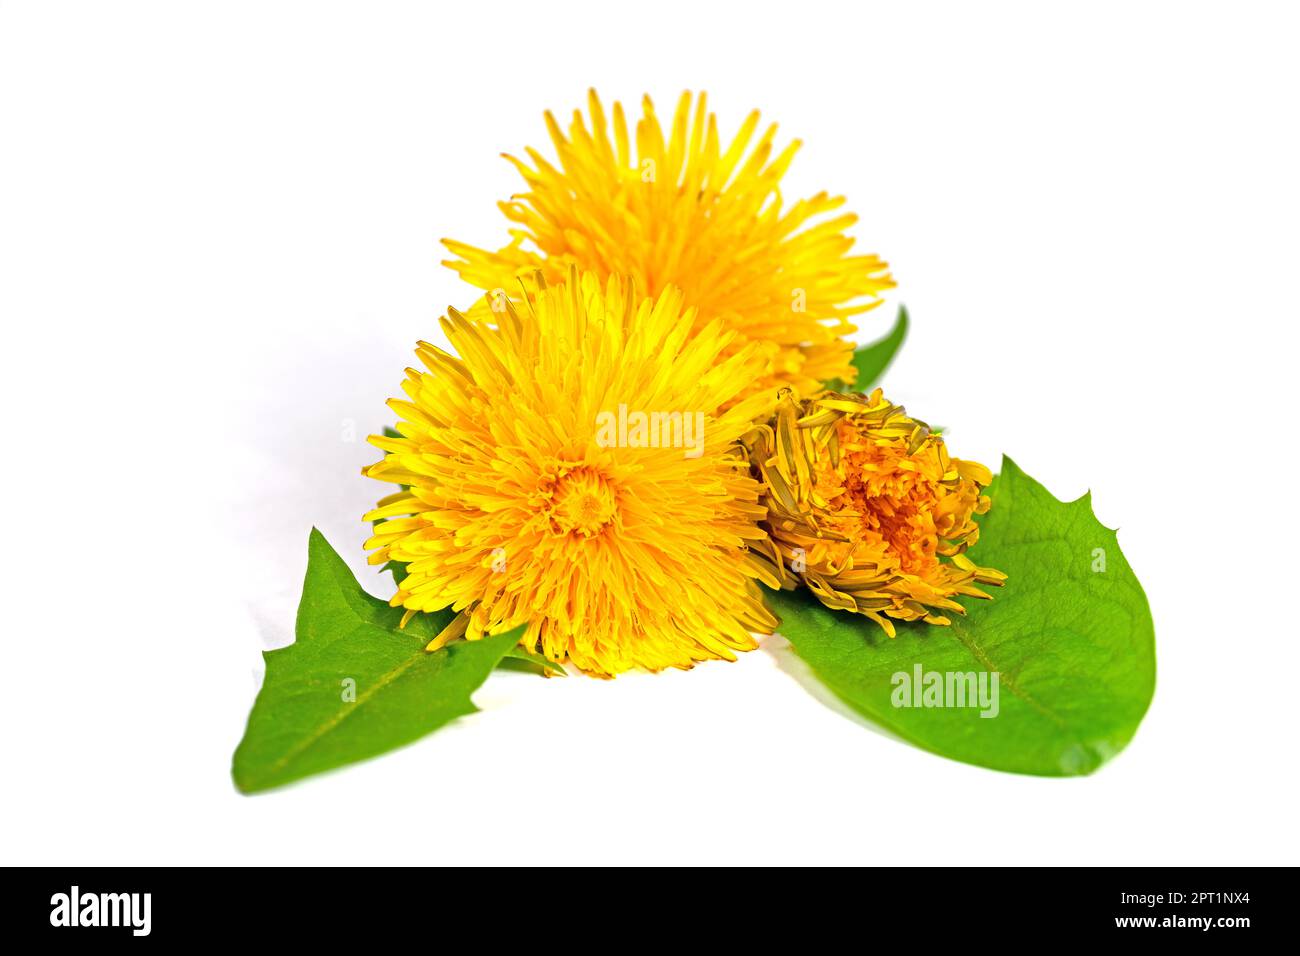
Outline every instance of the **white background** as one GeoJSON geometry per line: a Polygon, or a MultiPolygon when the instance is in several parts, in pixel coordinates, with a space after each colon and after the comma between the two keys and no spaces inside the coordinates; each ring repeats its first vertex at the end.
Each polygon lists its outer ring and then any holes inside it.
{"type": "Polygon", "coordinates": [[[44,4],[0,3],[0,320],[4,425],[2,858],[13,863],[953,863],[1298,863],[1295,819],[1297,658],[1295,383],[1300,204],[1295,7],[1261,4],[821,4],[780,4],[44,4]],[[628,102],[648,90],[665,113],[683,88],[706,89],[727,130],[755,105],[806,144],[788,179],[787,198],[833,189],[863,216],[855,235],[891,263],[900,288],[864,325],[863,340],[882,334],[900,301],[912,310],[915,331],[886,380],[893,398],[947,429],[954,452],[995,466],[1005,451],[1063,499],[1088,490],[1146,586],[1156,621],[1159,671],[1155,703],[1131,747],[1090,779],[1031,779],[951,763],[889,739],[812,695],[781,638],[735,663],[607,682],[498,674],[476,695],[482,711],[401,752],[265,796],[240,797],[228,766],[255,692],[261,649],[289,641],[310,525],[317,524],[378,594],[386,583],[364,565],[362,515],[378,492],[360,473],[417,338],[437,336],[436,316],[475,295],[438,263],[442,235],[493,245],[504,235],[494,204],[520,185],[498,152],[546,145],[541,110],[579,107],[588,84],[628,102]]]}

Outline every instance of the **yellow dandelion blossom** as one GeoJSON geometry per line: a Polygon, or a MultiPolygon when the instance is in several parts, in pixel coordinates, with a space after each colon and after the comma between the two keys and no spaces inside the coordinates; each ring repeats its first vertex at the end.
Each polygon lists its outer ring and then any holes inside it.
{"type": "Polygon", "coordinates": [[[686,304],[697,309],[697,329],[717,319],[736,334],[730,351],[760,342],[766,364],[750,390],[788,385],[808,394],[830,379],[854,381],[850,318],[879,304],[879,293],[893,286],[886,264],[874,255],[852,255],[853,240],[844,232],[858,217],[840,210],[844,198],[823,193],[785,205],[779,187],[800,143],[796,140],[775,153],[775,124],[756,138],[760,115],[753,111],[727,145],[720,140],[715,116],[706,110],[706,97],[682,94],[668,131],[663,129],[647,96],[632,140],[621,104],[614,103],[611,123],[594,91],[589,92],[589,120],[576,110],[566,138],[552,113],[545,120],[559,160],[556,166],[530,148],[525,151],[532,164],[507,156],[524,178],[528,191],[498,205],[513,224],[510,243],[494,253],[452,240],[443,241],[458,259],[444,262],[472,284],[497,295],[510,294],[515,276],[540,269],[552,282],[563,278],[570,264],[603,276],[628,273],[652,296],[671,285],[683,290],[686,304]]]}
{"type": "Polygon", "coordinates": [[[755,646],[750,631],[770,632],[776,622],[763,605],[755,580],[766,575],[747,545],[762,538],[760,493],[738,439],[776,400],[755,396],[719,412],[750,384],[763,363],[755,345],[727,351],[736,335],[716,319],[700,328],[675,288],[645,299],[625,280],[571,272],[564,282],[551,286],[539,275],[490,323],[471,321],[453,309],[441,323],[459,358],[423,341],[416,351],[426,370],[408,369],[403,400],[393,400],[400,436],[370,438],[386,455],[364,473],[403,486],[364,518],[381,522],[367,545],[371,563],[407,563],[392,604],[413,614],[450,608],[459,613],[429,649],[461,636],[474,639],[527,623],[522,645],[601,677],[632,669],[684,668],[755,646]]]}
{"type": "Polygon", "coordinates": [[[802,402],[785,392],[770,423],[757,428],[744,438],[756,470],[765,484],[770,543],[764,547],[768,563],[787,587],[803,581],[826,606],[866,615],[894,637],[893,619],[948,624],[944,611],[965,612],[954,596],[988,597],[977,585],[1002,585],[1005,574],[977,566],[963,553],[977,542],[980,528],[972,518],[987,511],[991,500],[982,493],[993,477],[983,464],[950,458],[942,438],[886,400],[878,388],[868,396],[827,392],[802,402]]]}

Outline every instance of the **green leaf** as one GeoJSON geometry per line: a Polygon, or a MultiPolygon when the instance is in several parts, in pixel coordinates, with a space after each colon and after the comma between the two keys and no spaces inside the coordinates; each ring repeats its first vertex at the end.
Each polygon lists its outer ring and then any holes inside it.
{"type": "Polygon", "coordinates": [[[411,742],[457,718],[477,710],[469,698],[518,641],[523,628],[477,641],[457,642],[435,653],[424,652],[424,645],[440,626],[431,615],[419,615],[405,631],[397,629],[403,611],[367,594],[321,533],[313,529],[309,541],[309,562],[296,625],[295,644],[266,653],[266,677],[233,760],[234,783],[245,793],[257,792],[383,753],[411,742]]]}
{"type": "Polygon", "coordinates": [[[804,591],[782,593],[772,601],[783,622],[779,629],[815,675],[852,709],[916,745],[953,759],[1000,770],[1049,776],[1088,774],[1121,750],[1133,736],[1152,699],[1155,677],[1154,629],[1147,600],[1112,531],[1095,520],[1088,496],[1067,504],[1060,502],[1007,458],[990,491],[994,506],[981,522],[981,535],[971,559],[1009,574],[1003,589],[990,588],[993,601],[967,600],[968,614],[946,627],[918,623],[899,627],[893,640],[863,617],[827,609],[804,591]],[[979,707],[894,706],[915,683],[918,664],[925,673],[998,673],[997,716],[981,717],[979,707]],[[909,674],[906,685],[894,675],[909,674]]]}
{"type": "Polygon", "coordinates": [[[568,676],[567,672],[562,665],[549,659],[543,654],[534,651],[530,651],[516,644],[505,656],[498,666],[504,670],[513,670],[546,675],[548,672],[557,676],[568,676]]]}
{"type": "MultiPolygon", "coordinates": [[[[886,336],[872,343],[862,346],[855,350],[852,361],[858,373],[856,381],[852,386],[853,390],[864,393],[877,384],[901,347],[906,337],[909,326],[909,316],[905,306],[900,306],[898,316],[892,329],[886,336]]],[[[842,390],[844,385],[837,381],[826,384],[837,390],[842,390]]]]}

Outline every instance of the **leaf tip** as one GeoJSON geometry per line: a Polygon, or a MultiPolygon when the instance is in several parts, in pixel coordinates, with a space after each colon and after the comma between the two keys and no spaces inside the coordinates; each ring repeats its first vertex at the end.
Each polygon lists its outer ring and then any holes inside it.
{"type": "Polygon", "coordinates": [[[251,795],[266,788],[257,781],[255,774],[250,773],[242,757],[244,753],[245,737],[240,743],[233,755],[231,767],[231,778],[236,791],[242,795],[251,795]]]}

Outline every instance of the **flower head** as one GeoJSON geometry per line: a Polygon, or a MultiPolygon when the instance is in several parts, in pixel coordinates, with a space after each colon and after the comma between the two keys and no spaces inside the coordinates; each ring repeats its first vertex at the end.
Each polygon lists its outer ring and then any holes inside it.
{"type": "Polygon", "coordinates": [[[444,244],[460,259],[445,262],[468,282],[497,295],[510,294],[516,275],[540,269],[552,282],[563,278],[571,264],[603,276],[628,273],[650,296],[676,285],[697,313],[697,330],[717,318],[735,334],[728,351],[759,342],[764,364],[749,390],[770,390],[786,384],[808,394],[830,379],[854,381],[850,317],[879,304],[879,293],[893,286],[885,263],[873,255],[851,255],[853,240],[844,233],[857,216],[838,211],[845,200],[823,193],[785,205],[778,187],[800,143],[795,140],[774,156],[775,125],[755,139],[760,114],[752,112],[728,144],[720,140],[715,116],[707,111],[705,95],[682,94],[668,131],[664,131],[647,96],[632,138],[620,103],[613,104],[612,125],[594,91],[589,94],[590,120],[575,110],[567,138],[549,111],[545,120],[559,160],[556,166],[531,149],[525,151],[532,165],[508,156],[526,181],[527,192],[499,205],[514,227],[510,244],[494,252],[447,239],[444,244]]]}
{"type": "Polygon", "coordinates": [[[982,493],[993,477],[981,463],[949,458],[943,439],[884,399],[879,388],[869,395],[828,392],[802,402],[785,392],[770,424],[758,427],[745,438],[756,471],[765,484],[770,544],[764,546],[771,571],[790,587],[801,579],[826,606],[864,614],[894,637],[892,619],[949,624],[942,611],[965,612],[954,596],[988,597],[977,585],[1001,585],[1006,576],[999,571],[977,566],[963,553],[977,542],[980,528],[972,518],[987,511],[991,500],[982,493]]]}
{"type": "Polygon", "coordinates": [[[736,336],[716,319],[700,327],[675,288],[644,299],[623,279],[570,274],[557,286],[538,276],[522,290],[520,311],[507,302],[494,323],[470,321],[453,309],[441,323],[459,358],[422,341],[416,351],[426,370],[408,369],[403,400],[393,400],[400,436],[370,438],[386,455],[364,473],[403,486],[365,517],[381,521],[369,543],[371,563],[404,562],[407,570],[391,603],[413,614],[450,608],[460,614],[429,646],[431,650],[462,634],[471,640],[527,623],[523,645],[602,677],[641,668],[683,667],[754,647],[751,631],[770,632],[776,621],[763,605],[754,579],[765,573],[747,545],[762,538],[760,491],[737,440],[774,401],[758,395],[719,412],[750,384],[763,365],[756,345],[730,349],[736,336]]]}

